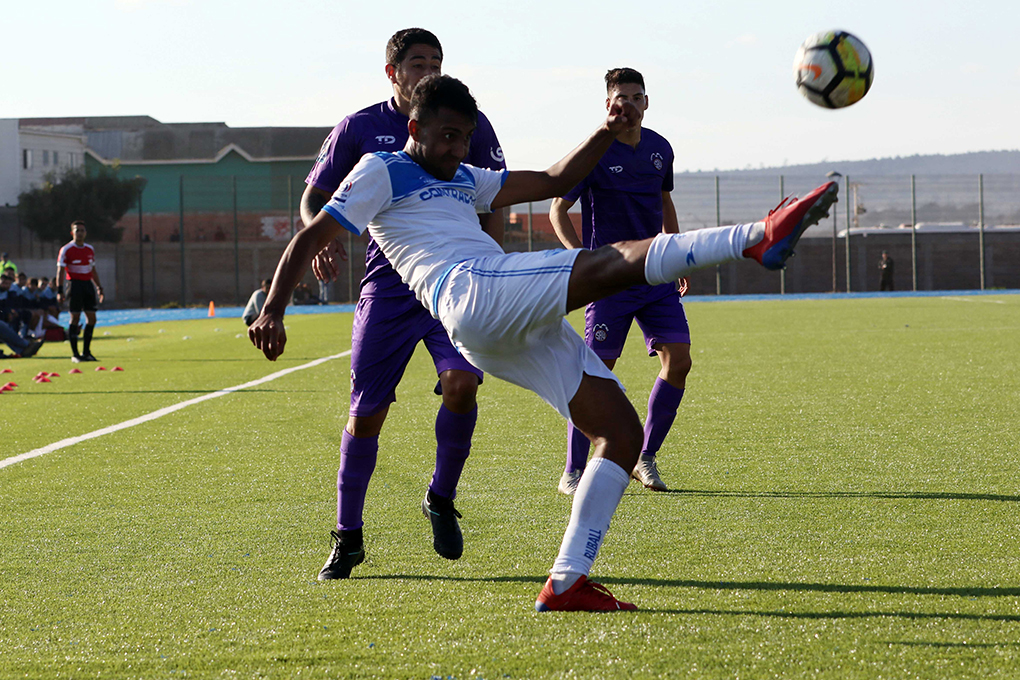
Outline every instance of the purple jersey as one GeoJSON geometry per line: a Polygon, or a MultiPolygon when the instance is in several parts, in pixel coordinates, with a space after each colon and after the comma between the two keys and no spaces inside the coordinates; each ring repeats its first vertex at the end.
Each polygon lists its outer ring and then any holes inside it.
{"type": "MultiPolygon", "coordinates": [[[[333,194],[364,154],[380,151],[396,152],[404,148],[408,138],[408,118],[396,109],[393,98],[369,107],[348,116],[334,128],[323,143],[316,161],[306,179],[306,183],[333,194]]],[[[413,292],[402,281],[374,241],[370,239],[366,252],[366,273],[361,283],[360,296],[387,297],[414,296],[413,292]]],[[[506,167],[498,140],[487,118],[479,111],[477,127],[472,137],[469,154],[463,163],[500,171],[506,167]]]]}
{"type": "Polygon", "coordinates": [[[580,199],[582,211],[582,243],[586,248],[593,249],[623,240],[641,240],[653,237],[662,231],[663,213],[662,192],[672,191],[674,154],[667,140],[648,128],[643,128],[640,141],[636,148],[615,140],[593,171],[563,198],[574,203],[580,199]]]}

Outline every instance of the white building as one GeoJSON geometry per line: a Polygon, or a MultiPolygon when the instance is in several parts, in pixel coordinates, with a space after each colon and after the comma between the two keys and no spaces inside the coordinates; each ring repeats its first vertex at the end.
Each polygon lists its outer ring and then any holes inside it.
{"type": "Polygon", "coordinates": [[[59,174],[67,169],[83,165],[86,146],[82,126],[73,124],[58,126],[32,124],[37,119],[0,119],[0,206],[5,205],[13,206],[17,204],[19,194],[42,184],[49,173],[59,174]]]}

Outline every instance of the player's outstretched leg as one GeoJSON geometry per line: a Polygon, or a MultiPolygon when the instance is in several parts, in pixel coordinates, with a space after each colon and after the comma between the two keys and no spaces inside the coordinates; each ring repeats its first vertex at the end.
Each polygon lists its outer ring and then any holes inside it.
{"type": "Polygon", "coordinates": [[[575,493],[569,522],[550,576],[534,605],[537,611],[614,611],[636,609],[635,605],[617,600],[605,587],[588,580],[588,575],[609,527],[610,521],[629,482],[629,475],[637,459],[643,439],[643,431],[636,412],[615,381],[585,375],[570,405],[571,419],[577,427],[591,435],[595,445],[595,456],[588,464],[575,493]]]}
{"type": "Polygon", "coordinates": [[[770,269],[781,269],[803,232],[826,216],[829,208],[836,199],[839,186],[833,181],[819,187],[803,198],[789,203],[785,200],[761,222],[724,227],[702,229],[676,234],[661,234],[643,241],[624,241],[605,246],[594,251],[582,251],[575,260],[568,285],[567,310],[571,311],[637,284],[646,283],[655,285],[674,281],[699,269],[727,262],[750,258],[770,269]]]}

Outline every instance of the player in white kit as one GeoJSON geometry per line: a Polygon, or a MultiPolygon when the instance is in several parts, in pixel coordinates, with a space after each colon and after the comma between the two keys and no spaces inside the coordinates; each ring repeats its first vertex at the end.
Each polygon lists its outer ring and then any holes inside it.
{"type": "Polygon", "coordinates": [[[248,333],[253,343],[272,361],[282,354],[287,340],[282,320],[287,299],[316,254],[344,229],[370,234],[425,308],[442,322],[455,346],[473,365],[497,377],[533,390],[592,440],[595,452],[578,485],[568,526],[550,576],[534,605],[539,611],[560,610],[610,611],[637,607],[618,600],[602,586],[586,579],[643,445],[643,427],[617,379],[563,318],[567,312],[639,283],[659,284],[676,280],[695,269],[751,257],[771,269],[781,268],[804,229],[822,218],[836,197],[837,185],[831,182],[776,210],[761,222],[615,243],[593,251],[580,249],[507,254],[477,227],[476,212],[562,195],[587,175],[618,134],[635,123],[636,111],[631,103],[613,104],[603,125],[566,157],[543,172],[494,171],[463,165],[477,117],[477,107],[466,86],[449,76],[429,76],[419,83],[413,94],[407,147],[401,152],[365,154],[313,222],[293,238],[280,261],[265,308],[248,333]]]}

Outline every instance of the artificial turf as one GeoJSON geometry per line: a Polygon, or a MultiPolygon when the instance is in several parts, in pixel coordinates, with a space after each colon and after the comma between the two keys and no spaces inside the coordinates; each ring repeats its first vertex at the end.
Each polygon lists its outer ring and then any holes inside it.
{"type": "MultiPolygon", "coordinates": [[[[1020,296],[699,303],[689,305],[694,366],[679,417],[660,455],[660,468],[673,493],[628,488],[592,575],[641,610],[622,614],[536,613],[531,608],[562,537],[571,501],[555,491],[567,444],[564,421],[534,395],[490,377],[479,390],[479,422],[457,500],[466,552],[456,563],[438,558],[419,506],[434,458],[435,373],[423,348],[413,358],[386,424],[366,509],[366,560],[346,582],[317,583],[334,517],[339,435],[347,409],[348,361],[341,358],[0,470],[0,677],[607,678],[684,677],[1015,678],[1020,668],[1020,481],[1020,296]]],[[[45,345],[37,358],[0,362],[19,387],[0,396],[0,421],[6,458],[349,348],[350,314],[288,318],[288,353],[271,365],[248,344],[238,321],[219,319],[114,327],[92,347],[109,371],[70,375],[65,345],[45,345]],[[31,383],[38,370],[61,373],[48,384],[31,383]]],[[[616,367],[641,415],[658,366],[634,334],[616,367]]]]}

